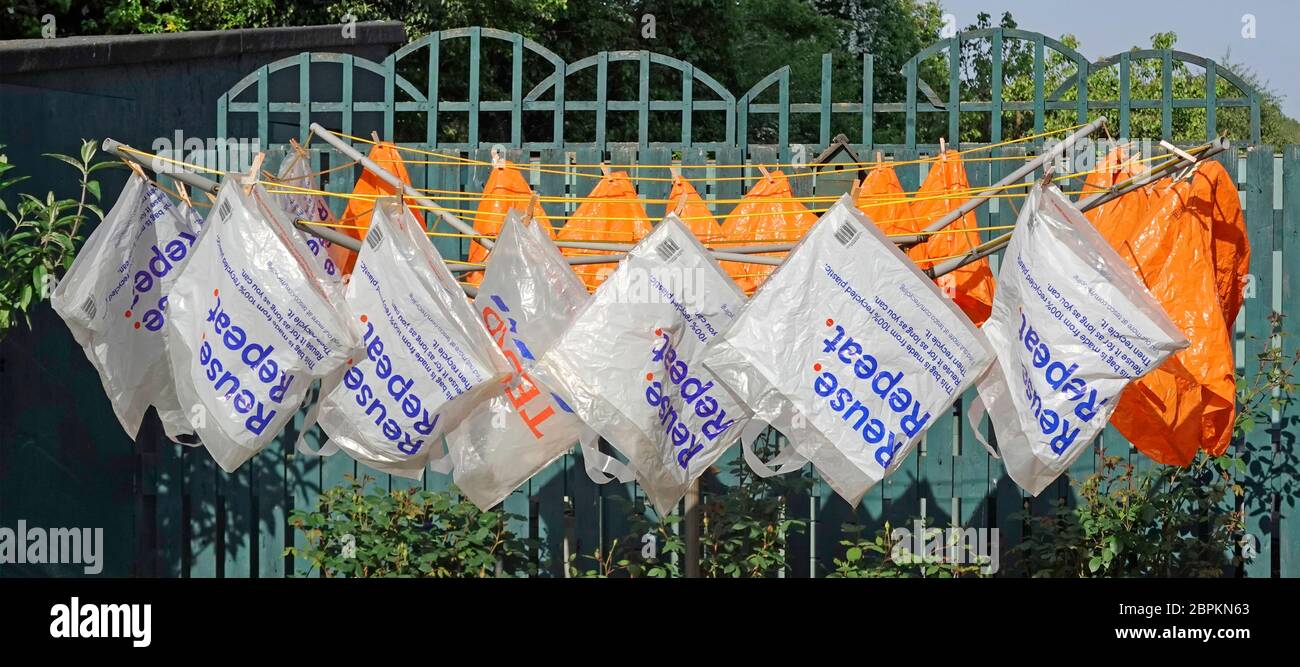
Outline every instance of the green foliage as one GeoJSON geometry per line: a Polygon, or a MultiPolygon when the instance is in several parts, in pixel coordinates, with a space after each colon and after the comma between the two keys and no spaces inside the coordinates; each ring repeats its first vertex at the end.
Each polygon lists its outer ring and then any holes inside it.
{"type": "MultiPolygon", "coordinates": [[[[1239,371],[1236,379],[1237,407],[1234,424],[1234,436],[1237,441],[1249,436],[1257,427],[1272,425],[1274,411],[1284,411],[1294,403],[1295,372],[1300,360],[1300,349],[1289,356],[1283,353],[1281,339],[1288,334],[1282,331],[1282,314],[1273,311],[1269,317],[1271,332],[1276,343],[1268,346],[1256,356],[1256,369],[1249,378],[1244,371],[1239,371]]],[[[1255,340],[1254,335],[1248,335],[1247,340],[1255,340]]]]}
{"type": "MultiPolygon", "coordinates": [[[[707,498],[702,508],[701,545],[702,553],[701,574],[706,577],[773,577],[790,567],[787,551],[789,538],[806,530],[807,522],[788,518],[788,498],[808,493],[813,483],[811,476],[803,473],[761,478],[753,472],[739,455],[729,462],[729,474],[735,480],[724,492],[707,498]]],[[[774,457],[783,438],[770,428],[755,444],[755,452],[765,460],[774,457]]]]}
{"type": "MultiPolygon", "coordinates": [[[[52,191],[41,197],[27,193],[19,193],[17,203],[11,207],[0,197],[0,212],[9,221],[9,231],[0,233],[0,256],[5,257],[0,269],[0,339],[21,320],[31,327],[30,313],[31,305],[49,298],[59,276],[71,265],[82,239],[81,226],[92,214],[101,222],[104,214],[98,205],[101,193],[100,183],[92,177],[95,172],[118,165],[114,161],[96,162],[97,141],[84,139],[78,155],[44,154],[69,165],[78,171],[80,181],[78,198],[58,199],[52,191]]],[[[0,191],[27,179],[23,177],[5,179],[5,173],[15,168],[4,155],[0,155],[0,191]]]]}
{"type": "Polygon", "coordinates": [[[1233,476],[1244,469],[1241,459],[1233,456],[1211,457],[1200,453],[1190,467],[1160,466],[1139,475],[1122,457],[1104,457],[1103,470],[1078,485],[1080,504],[1077,508],[1060,507],[1050,516],[1017,515],[1029,524],[1025,539],[1011,550],[1026,574],[1035,577],[1220,577],[1240,559],[1232,554],[1243,525],[1241,513],[1226,506],[1229,492],[1234,492],[1233,476]]]}
{"type": "MultiPolygon", "coordinates": [[[[729,464],[729,473],[736,480],[720,493],[706,496],[700,508],[701,576],[708,578],[751,578],[774,577],[791,567],[786,552],[790,536],[804,531],[807,522],[786,517],[789,496],[807,493],[813,480],[803,473],[762,478],[754,474],[739,456],[729,464]]],[[[580,577],[639,576],[658,577],[675,577],[684,575],[685,544],[680,533],[680,515],[660,516],[642,503],[623,500],[629,528],[626,535],[612,542],[613,548],[578,557],[571,565],[571,574],[580,577]],[[653,535],[656,548],[647,548],[647,535],[653,535]]],[[[765,458],[775,454],[779,436],[771,430],[756,446],[756,453],[765,458]]]]}
{"type": "MultiPolygon", "coordinates": [[[[983,562],[963,544],[957,544],[957,533],[947,533],[943,546],[945,553],[956,553],[957,548],[965,551],[960,563],[951,558],[942,558],[937,555],[915,554],[910,551],[910,533],[899,533],[887,521],[872,539],[862,535],[866,527],[851,523],[843,524],[841,528],[845,538],[840,541],[844,553],[833,559],[835,570],[827,575],[828,578],[952,578],[985,576],[982,570],[983,562]]],[[[926,522],[926,531],[931,530],[926,522]]]]}
{"type": "MultiPolygon", "coordinates": [[[[861,83],[861,54],[875,56],[875,93],[877,101],[902,101],[905,95],[904,62],[937,39],[944,9],[937,0],[748,0],[742,3],[707,0],[325,0],[309,3],[278,3],[270,0],[92,0],[74,5],[71,1],[2,0],[0,7],[14,10],[0,26],[0,38],[40,37],[42,15],[55,15],[59,35],[143,33],[302,25],[336,25],[345,19],[402,21],[412,39],[440,29],[476,25],[517,32],[542,44],[570,62],[600,51],[648,49],[688,61],[738,95],[781,66],[790,66],[792,100],[811,101],[819,97],[821,54],[833,52],[832,81],[836,101],[856,100],[861,83]],[[654,35],[647,34],[646,16],[654,16],[654,35]]],[[[1247,67],[1225,56],[1219,66],[1237,74],[1260,93],[1262,141],[1276,146],[1300,142],[1300,124],[1281,113],[1281,96],[1247,67]]],[[[1009,38],[1003,42],[1003,94],[1007,101],[1033,101],[1033,43],[1009,38]]],[[[991,95],[991,43],[980,39],[962,44],[962,100],[989,100],[991,95]]],[[[1076,100],[1077,65],[1048,47],[1043,74],[1047,95],[1062,86],[1058,101],[1076,100]]],[[[1160,100],[1163,86],[1160,60],[1132,60],[1130,96],[1134,100],[1160,100]]],[[[482,99],[507,99],[510,93],[511,59],[490,54],[481,62],[482,99]]],[[[1170,115],[1173,139],[1190,144],[1205,139],[1206,114],[1204,108],[1179,108],[1170,115]]],[[[920,62],[918,73],[944,104],[948,96],[948,54],[940,52],[920,62]]],[[[1206,85],[1203,72],[1174,60],[1172,74],[1173,97],[1203,98],[1206,85]]],[[[1221,107],[1216,115],[1218,129],[1232,140],[1249,140],[1249,109],[1221,107]]],[[[1088,75],[1089,98],[1118,100],[1120,71],[1117,64],[1088,75]]],[[[1130,115],[1130,138],[1161,137],[1163,120],[1159,109],[1136,109],[1130,115]]],[[[961,141],[989,141],[992,119],[987,112],[962,112],[961,141]]],[[[947,134],[947,113],[920,113],[917,119],[917,140],[929,144],[947,134]]],[[[1010,139],[1033,134],[1034,112],[1019,110],[1002,114],[1002,137],[1010,139]]],[[[879,114],[874,129],[876,143],[902,143],[904,136],[903,115],[879,114]]],[[[750,120],[750,142],[776,143],[776,115],[755,114],[750,120]]],[[[637,77],[619,75],[615,66],[609,81],[608,99],[638,99],[637,77]]],[[[606,123],[611,142],[635,137],[636,114],[611,114],[606,123]]],[[[1075,109],[1056,109],[1045,112],[1045,130],[1052,131],[1078,124],[1075,109]]],[[[681,83],[673,77],[651,77],[653,99],[676,99],[681,83]]],[[[489,113],[480,118],[482,137],[509,137],[508,120],[489,113]]],[[[694,134],[707,140],[717,140],[724,126],[707,112],[695,120],[694,134]]],[[[670,136],[680,128],[675,114],[651,114],[652,136],[670,136]]],[[[817,116],[796,114],[791,119],[791,137],[816,136],[817,116]]],[[[965,30],[1019,27],[1008,11],[996,22],[983,12],[965,30]]],[[[830,133],[856,136],[859,119],[850,114],[834,114],[830,133]]],[[[580,114],[565,133],[588,141],[594,126],[580,114]]],[[[592,98],[588,76],[569,81],[569,96],[592,98]]],[[[549,63],[526,62],[525,77],[535,83],[549,73],[549,63]]],[[[1152,48],[1174,48],[1178,37],[1170,31],[1151,35],[1152,48]]],[[[463,141],[464,128],[448,122],[441,129],[447,141],[463,141]]],[[[1220,99],[1242,96],[1221,76],[1215,88],[1220,99]]],[[[540,124],[528,133],[547,131],[551,119],[533,114],[524,122],[540,124]]],[[[463,44],[447,43],[444,60],[454,62],[463,44]]],[[[1065,33],[1059,40],[1077,51],[1079,39],[1065,33]]],[[[755,102],[775,102],[775,88],[755,102]]],[[[401,73],[419,79],[419,71],[401,73]]]]}
{"type": "MultiPolygon", "coordinates": [[[[1236,74],[1261,95],[1261,141],[1278,146],[1300,141],[1300,124],[1281,113],[1281,97],[1247,67],[1224,56],[1218,67],[1236,74]]],[[[1007,38],[1003,44],[1003,99],[1009,101],[1033,101],[1033,43],[1007,38]]],[[[962,99],[991,99],[991,45],[986,41],[973,41],[963,44],[962,63],[963,76],[962,99]]],[[[1045,50],[1044,77],[1045,96],[1064,86],[1058,100],[1078,100],[1076,64],[1049,47],[1045,50]]],[[[1164,89],[1161,60],[1147,58],[1130,60],[1130,100],[1160,100],[1164,89]]],[[[1205,140],[1207,116],[1204,107],[1175,109],[1170,115],[1172,138],[1178,143],[1198,143],[1205,140]]],[[[1207,91],[1204,71],[1177,60],[1171,62],[1172,98],[1202,99],[1207,91]]],[[[1090,100],[1118,100],[1120,96],[1120,72],[1117,64],[1090,73],[1086,78],[1090,100]]],[[[1248,108],[1218,108],[1215,123],[1218,133],[1236,141],[1250,141],[1248,108]]],[[[1130,113],[1130,138],[1158,138],[1162,136],[1162,115],[1160,109],[1136,109],[1130,113]]],[[[962,141],[989,141],[991,117],[988,113],[962,113],[962,141]]],[[[1033,111],[1009,111],[1003,113],[1002,137],[1013,138],[1033,134],[1033,111]]],[[[1076,110],[1047,110],[1044,121],[1046,131],[1058,130],[1078,124],[1076,110]]],[[[1019,27],[1008,11],[995,27],[987,13],[981,13],[966,30],[1019,27]]],[[[1217,99],[1239,98],[1247,96],[1220,75],[1215,82],[1217,99]]],[[[1151,35],[1150,49],[1174,49],[1178,40],[1174,32],[1161,32],[1151,35]]],[[[938,80],[932,77],[926,79],[946,99],[946,67],[932,67],[939,75],[938,80]]],[[[1059,41],[1076,51],[1081,47],[1078,38],[1065,33],[1059,41]]],[[[1112,126],[1118,130],[1118,117],[1110,111],[1112,126]]],[[[1091,120],[1103,112],[1096,110],[1088,112],[1091,120]]],[[[930,62],[947,57],[942,53],[930,62]]]]}
{"type": "Polygon", "coordinates": [[[386,492],[373,486],[367,491],[371,479],[356,480],[349,475],[347,483],[323,491],[313,508],[293,510],[289,523],[304,533],[309,546],[287,548],[285,553],[309,561],[312,570],[328,577],[413,577],[460,578],[519,577],[534,575],[537,568],[529,552],[540,547],[535,541],[518,537],[507,526],[523,517],[496,511],[481,512],[471,503],[446,493],[410,489],[386,492]]]}
{"type": "Polygon", "coordinates": [[[674,514],[660,516],[641,502],[615,496],[614,501],[627,516],[628,529],[625,535],[612,541],[609,549],[597,548],[592,554],[577,556],[568,564],[570,575],[576,578],[609,578],[616,577],[639,578],[673,578],[682,576],[681,560],[685,554],[685,544],[679,533],[680,516],[674,514]]]}

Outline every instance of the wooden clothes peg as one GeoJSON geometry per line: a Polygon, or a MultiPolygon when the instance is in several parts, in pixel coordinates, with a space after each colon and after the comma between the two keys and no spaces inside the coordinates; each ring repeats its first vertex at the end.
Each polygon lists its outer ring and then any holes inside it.
{"type": "Polygon", "coordinates": [[[265,153],[259,152],[254,158],[250,170],[241,179],[246,191],[251,193],[253,188],[258,182],[262,164],[265,158],[265,153]]]}
{"type": "Polygon", "coordinates": [[[187,189],[184,183],[180,181],[176,181],[175,184],[178,195],[183,202],[191,209],[195,208],[187,189]]]}
{"type": "Polygon", "coordinates": [[[150,180],[139,163],[134,160],[124,159],[123,162],[138,176],[146,181],[150,180]]]}
{"type": "Polygon", "coordinates": [[[606,161],[602,160],[600,163],[600,169],[603,177],[608,178],[610,175],[610,169],[606,161]]]}
{"type": "Polygon", "coordinates": [[[522,222],[526,225],[531,224],[534,220],[534,212],[536,208],[540,206],[540,200],[539,195],[535,192],[533,192],[530,197],[525,211],[522,217],[522,222]]]}
{"type": "Polygon", "coordinates": [[[763,178],[770,178],[770,174],[767,168],[761,164],[757,164],[756,167],[760,173],[763,178]]]}
{"type": "Polygon", "coordinates": [[[1052,165],[1049,163],[1043,167],[1043,175],[1039,183],[1040,186],[1045,186],[1052,183],[1054,172],[1052,165]]]}
{"type": "Polygon", "coordinates": [[[856,203],[858,199],[862,181],[855,179],[854,180],[851,187],[849,193],[851,200],[856,203]]]}
{"type": "Polygon", "coordinates": [[[681,171],[680,167],[676,165],[669,165],[669,169],[670,175],[673,179],[678,179],[682,178],[681,171]]]}
{"type": "Polygon", "coordinates": [[[939,152],[942,157],[946,152],[946,141],[944,137],[940,137],[939,142],[939,152]]]}
{"type": "Polygon", "coordinates": [[[688,195],[684,192],[678,200],[672,212],[673,215],[680,217],[685,211],[688,199],[688,195]]]}

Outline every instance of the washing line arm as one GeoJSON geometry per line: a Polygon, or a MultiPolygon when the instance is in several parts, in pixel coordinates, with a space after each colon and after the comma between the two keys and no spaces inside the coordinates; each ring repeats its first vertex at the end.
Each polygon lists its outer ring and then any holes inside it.
{"type": "Polygon", "coordinates": [[[459,232],[468,236],[474,242],[489,250],[493,247],[492,241],[482,237],[475,230],[443,207],[423,196],[411,186],[354,148],[350,144],[317,123],[311,123],[310,131],[351,160],[356,162],[402,194],[404,198],[432,211],[441,219],[459,232]]]}
{"type": "Polygon", "coordinates": [[[1080,140],[1085,138],[1105,126],[1108,120],[1103,116],[1085,125],[1049,149],[1013,171],[992,185],[984,189],[984,194],[968,199],[955,209],[924,228],[924,233],[908,238],[899,236],[894,242],[905,247],[925,241],[929,235],[942,230],[951,224],[990,200],[995,192],[1021,182],[1025,177],[1060,157],[1067,150],[1071,149],[1080,140]]]}
{"type": "MultiPolygon", "coordinates": [[[[1224,139],[1217,139],[1210,143],[1192,150],[1195,160],[1189,163],[1185,158],[1168,163],[1144,173],[1130,178],[1119,184],[1090,196],[1076,205],[1081,212],[1085,212],[1111,201],[1148,184],[1164,178],[1193,165],[1216,156],[1231,148],[1230,142],[1224,139]]],[[[932,278],[936,278],[993,254],[1008,244],[1013,232],[1008,232],[975,247],[969,254],[941,262],[923,272],[932,278]]]]}
{"type": "MultiPolygon", "coordinates": [[[[172,165],[165,164],[160,160],[146,160],[134,148],[108,137],[103,143],[102,147],[104,151],[121,159],[131,161],[157,174],[164,173],[175,180],[195,189],[215,196],[220,186],[215,181],[172,165]]],[[[294,226],[303,231],[356,252],[360,251],[361,245],[360,241],[329,227],[305,225],[298,221],[293,221],[294,226]]],[[[477,289],[470,285],[461,285],[463,291],[471,298],[477,297],[477,289]]]]}
{"type": "MultiPolygon", "coordinates": [[[[164,174],[194,189],[215,195],[219,187],[217,182],[174,165],[157,159],[149,160],[142,156],[140,151],[108,137],[103,143],[103,150],[123,160],[129,160],[157,174],[164,174]]],[[[294,226],[303,231],[353,251],[360,251],[360,241],[333,228],[303,224],[301,221],[293,221],[294,226]]]]}

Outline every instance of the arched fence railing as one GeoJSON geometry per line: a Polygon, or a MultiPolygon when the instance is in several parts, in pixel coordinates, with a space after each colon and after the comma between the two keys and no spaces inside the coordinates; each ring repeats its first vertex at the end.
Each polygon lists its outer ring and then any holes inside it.
{"type": "Polygon", "coordinates": [[[791,144],[830,145],[834,117],[855,116],[850,142],[863,150],[933,150],[937,137],[917,142],[922,118],[938,113],[947,120],[936,128],[950,145],[959,146],[971,113],[989,116],[987,137],[966,144],[997,143],[1016,136],[1003,136],[1004,113],[1031,114],[1034,135],[1048,130],[1050,112],[1072,111],[1078,124],[1102,112],[1111,115],[1120,136],[1129,137],[1132,113],[1153,108],[1161,113],[1161,135],[1142,138],[1192,141],[1217,136],[1221,109],[1248,109],[1247,130],[1233,139],[1239,144],[1260,142],[1259,95],[1241,78],[1207,58],[1175,50],[1135,50],[1092,62],[1064,43],[1041,34],[1016,29],[992,28],[961,33],[923,48],[903,65],[904,99],[882,101],[876,94],[874,56],[862,54],[860,82],[850,90],[835,90],[832,54],[822,55],[817,99],[794,100],[790,67],[776,69],[738,97],[709,74],[680,59],[648,51],[601,52],[570,63],[544,47],[516,33],[477,27],[434,32],[405,46],[380,63],[338,54],[304,54],[266,65],[238,82],[218,102],[218,133],[234,130],[237,116],[255,115],[255,125],[241,124],[265,145],[276,143],[268,121],[273,114],[297,114],[296,137],[304,141],[308,123],[321,115],[336,114],[332,127],[350,134],[360,113],[377,117],[367,125],[384,135],[429,148],[473,150],[498,144],[522,150],[572,149],[608,150],[615,145],[716,150],[732,146],[776,145],[784,162],[790,158],[791,144]],[[1159,98],[1141,99],[1132,96],[1134,63],[1159,61],[1159,98]],[[313,97],[314,69],[336,65],[342,93],[336,101],[313,97]],[[1173,116],[1180,109],[1201,109],[1205,114],[1203,137],[1175,137],[1173,116]],[[976,91],[984,99],[964,99],[972,90],[968,47],[979,46],[987,59],[988,85],[976,91]],[[1198,96],[1175,96],[1175,70],[1189,65],[1204,69],[1198,96]],[[279,72],[297,70],[297,100],[273,101],[270,80],[279,72]],[[615,99],[615,71],[635,67],[634,99],[615,99]],[[484,81],[485,64],[498,65],[494,45],[508,49],[499,84],[484,81]],[[901,141],[878,143],[877,120],[892,124],[902,119],[901,141]],[[635,114],[636,122],[625,136],[612,136],[609,120],[619,114],[635,114]],[[697,131],[703,114],[721,115],[717,137],[702,138],[697,131]],[[510,115],[499,136],[484,136],[483,117],[498,114],[510,115]],[[792,119],[815,115],[817,132],[794,137],[792,119]],[[590,117],[591,135],[577,138],[567,129],[575,116],[590,117]],[[666,100],[652,95],[667,94],[665,86],[652,87],[652,81],[670,73],[681,82],[666,100]],[[1024,78],[1014,88],[1031,88],[1027,99],[1008,99],[1008,76],[1024,78]],[[1101,95],[1089,82],[1102,75],[1113,77],[1114,95],[1101,95]],[[674,114],[672,131],[656,132],[651,115],[674,114]],[[446,70],[452,70],[465,96],[452,98],[446,70]],[[593,77],[588,94],[576,94],[575,79],[593,77]],[[442,127],[463,118],[463,130],[451,135],[439,132],[442,127]],[[927,78],[945,77],[947,94],[938,93],[927,78]],[[773,131],[758,137],[754,129],[774,116],[773,131]],[[368,97],[357,98],[366,78],[376,79],[368,97]],[[409,117],[417,132],[403,132],[397,119],[409,117]],[[487,88],[500,88],[504,99],[484,99],[487,88]],[[525,122],[526,116],[549,114],[549,122],[525,122]],[[458,62],[447,59],[454,46],[458,62]]]}

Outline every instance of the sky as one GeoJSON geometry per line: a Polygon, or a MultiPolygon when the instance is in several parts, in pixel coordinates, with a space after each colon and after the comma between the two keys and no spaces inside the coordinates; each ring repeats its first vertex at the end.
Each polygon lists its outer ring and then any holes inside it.
{"type": "Polygon", "coordinates": [[[1069,2],[1058,0],[940,0],[945,12],[955,15],[958,30],[974,23],[979,12],[988,12],[996,26],[1003,11],[1010,11],[1020,28],[1056,37],[1069,33],[1079,38],[1081,53],[1093,61],[1137,46],[1149,47],[1151,34],[1172,30],[1179,36],[1175,48],[1223,62],[1225,54],[1231,53],[1231,61],[1245,63],[1283,97],[1282,109],[1291,118],[1300,118],[1300,20],[1300,3],[1296,0],[1126,0],[1093,0],[1069,2]],[[1254,38],[1243,36],[1246,14],[1254,17],[1254,38]]]}

